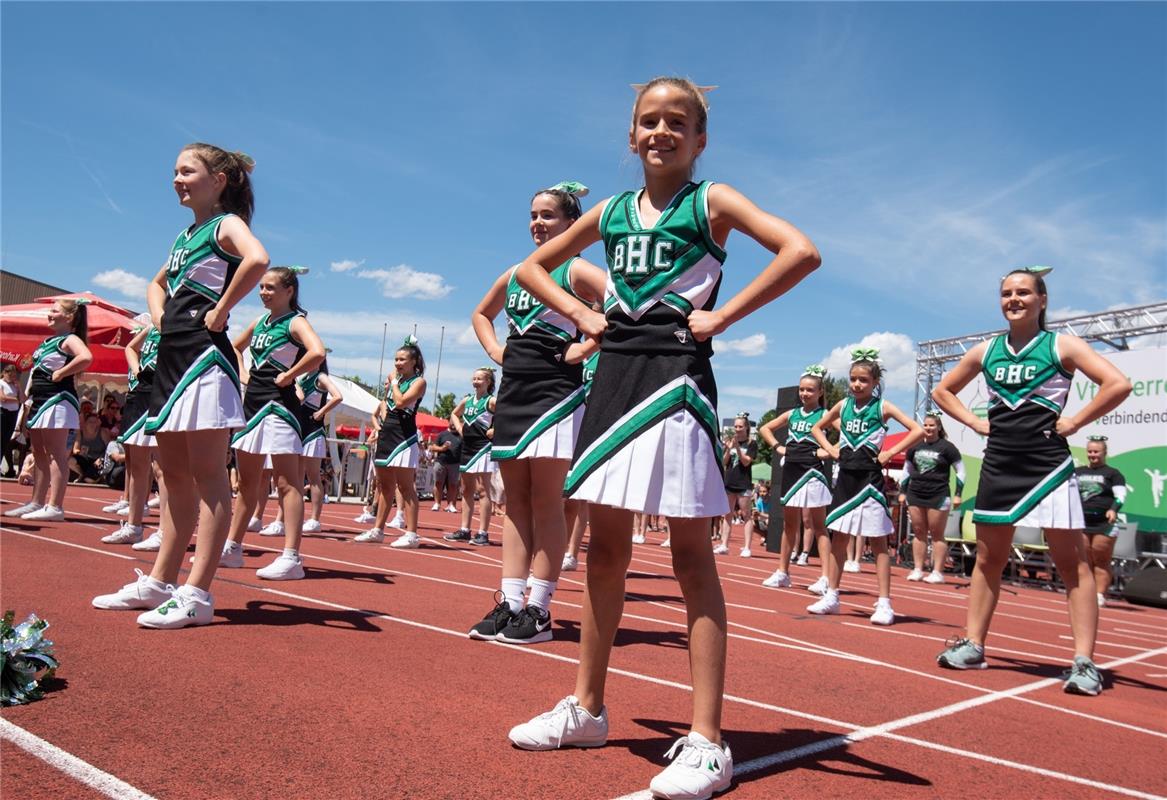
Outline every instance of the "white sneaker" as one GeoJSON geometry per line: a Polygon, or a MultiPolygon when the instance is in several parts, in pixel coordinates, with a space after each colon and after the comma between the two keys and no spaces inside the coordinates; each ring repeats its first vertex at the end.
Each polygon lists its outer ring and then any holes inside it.
{"type": "MultiPolygon", "coordinates": [[[[219,563],[219,567],[235,569],[243,568],[244,564],[242,550],[242,546],[232,546],[232,543],[229,542],[224,544],[220,557],[219,563]]],[[[192,555],[192,562],[194,557],[192,555]]]]}
{"type": "Polygon", "coordinates": [[[828,590],[819,600],[807,607],[809,613],[820,615],[840,614],[840,602],[837,594],[832,593],[828,590]]]}
{"type": "Polygon", "coordinates": [[[716,555],[724,555],[728,554],[729,550],[725,544],[721,544],[714,548],[712,552],[716,555]]]}
{"type": "Polygon", "coordinates": [[[34,502],[30,502],[3,512],[5,517],[21,517],[25,514],[40,510],[43,506],[40,504],[34,502]]]}
{"type": "Polygon", "coordinates": [[[818,579],[807,587],[808,592],[821,596],[825,594],[829,586],[828,581],[825,577],[820,576],[818,579]]]}
{"type": "Polygon", "coordinates": [[[646,539],[643,534],[634,534],[631,539],[633,544],[646,544],[646,539]]]}
{"type": "Polygon", "coordinates": [[[763,581],[761,585],[772,588],[788,588],[792,585],[788,574],[779,568],[770,576],[763,581]]]}
{"type": "Polygon", "coordinates": [[[132,545],[132,549],[138,551],[156,551],[160,550],[162,539],[162,534],[160,530],[155,530],[147,537],[141,541],[132,545]]]}
{"type": "Polygon", "coordinates": [[[752,558],[752,553],[749,548],[744,548],[739,552],[739,557],[744,558],[752,558]]]}
{"type": "Polygon", "coordinates": [[[525,750],[550,750],[566,746],[581,747],[598,747],[606,744],[608,732],[608,721],[606,707],[602,708],[598,716],[593,716],[579,704],[576,696],[568,696],[562,700],[550,711],[539,715],[527,722],[513,727],[507,737],[516,746],[525,750]]]}
{"type": "Polygon", "coordinates": [[[871,624],[882,625],[890,625],[894,623],[895,615],[889,599],[881,598],[876,603],[874,612],[870,617],[871,624]]]}
{"type": "Polygon", "coordinates": [[[320,521],[312,519],[309,519],[303,522],[302,529],[302,533],[312,533],[319,532],[322,527],[320,521]]]}
{"type": "Polygon", "coordinates": [[[561,566],[561,571],[569,572],[572,571],[576,571],[578,567],[578,558],[569,554],[565,554],[561,566]]]}
{"type": "Polygon", "coordinates": [[[924,577],[924,573],[918,568],[914,569],[907,575],[906,580],[914,582],[922,581],[924,577]]]}
{"type": "Polygon", "coordinates": [[[120,499],[114,503],[107,505],[102,508],[102,513],[117,513],[123,508],[128,508],[128,502],[124,499],[120,499]]]}
{"type": "MultiPolygon", "coordinates": [[[[115,512],[118,516],[128,518],[129,514],[129,506],[130,505],[126,504],[115,512]]],[[[143,516],[147,516],[150,510],[148,505],[143,505],[143,516]]]]}
{"type": "Polygon", "coordinates": [[[259,532],[262,526],[262,522],[259,518],[254,517],[253,516],[249,522],[246,530],[249,532],[259,532]]]}
{"type": "Polygon", "coordinates": [[[448,513],[457,513],[458,511],[455,505],[453,503],[446,505],[445,511],[448,513]]]}
{"type": "Polygon", "coordinates": [[[361,514],[354,518],[354,521],[361,524],[365,524],[374,522],[376,517],[366,509],[361,512],[361,514]]]}
{"type": "Polygon", "coordinates": [[[102,538],[101,541],[105,543],[116,544],[133,544],[141,541],[143,537],[143,530],[142,526],[135,526],[126,521],[117,531],[102,538]]]}
{"type": "Polygon", "coordinates": [[[441,506],[440,503],[436,502],[432,505],[430,510],[436,512],[441,510],[441,506]]]}
{"type": "Polygon", "coordinates": [[[186,585],[185,585],[178,588],[171,597],[156,608],[140,615],[137,619],[138,624],[144,627],[160,629],[172,629],[209,624],[213,617],[213,600],[203,601],[194,597],[186,585]]]}
{"type": "Polygon", "coordinates": [[[661,542],[659,546],[665,548],[671,548],[671,542],[670,538],[666,538],[665,540],[661,542]]]}
{"type": "Polygon", "coordinates": [[[284,526],[283,522],[276,520],[264,527],[259,532],[259,536],[284,536],[284,526]]]}
{"type": "Polygon", "coordinates": [[[390,544],[391,547],[401,549],[417,549],[420,545],[420,541],[417,532],[405,532],[390,544]]]}
{"type": "Polygon", "coordinates": [[[110,610],[152,609],[169,599],[175,590],[174,586],[166,585],[160,588],[142,570],[134,569],[138,577],[135,581],[124,586],[115,593],[93,597],[92,604],[95,608],[110,610]]]}
{"type": "Polygon", "coordinates": [[[154,496],[147,501],[146,507],[156,509],[160,507],[160,497],[154,496]]]}
{"type": "Polygon", "coordinates": [[[845,561],[843,569],[844,572],[853,573],[861,573],[861,566],[859,561],[845,561]]]}
{"type": "Polygon", "coordinates": [[[272,580],[298,580],[306,577],[301,558],[281,553],[270,565],[257,570],[256,575],[259,579],[272,580]]]}
{"type": "Polygon", "coordinates": [[[936,571],[932,571],[922,580],[925,582],[931,584],[943,584],[946,582],[943,574],[936,571]]]}
{"type": "Polygon", "coordinates": [[[405,519],[402,513],[398,512],[388,524],[388,527],[399,529],[403,528],[405,524],[405,519]]]}
{"type": "Polygon", "coordinates": [[[804,566],[808,565],[809,558],[808,553],[804,552],[799,554],[797,559],[795,563],[799,566],[804,566]]]}
{"type": "Polygon", "coordinates": [[[673,759],[667,768],[652,779],[649,787],[653,797],[668,800],[705,800],[729,788],[733,775],[732,756],[728,744],[723,742],[721,746],[714,744],[698,733],[692,732],[674,742],[665,757],[673,759]]]}
{"type": "Polygon", "coordinates": [[[62,509],[50,505],[46,505],[38,509],[21,515],[22,519],[33,521],[62,521],[66,518],[62,509]]]}
{"type": "Polygon", "coordinates": [[[383,541],[384,535],[380,529],[377,528],[373,528],[354,537],[354,542],[367,543],[375,543],[383,541]]]}

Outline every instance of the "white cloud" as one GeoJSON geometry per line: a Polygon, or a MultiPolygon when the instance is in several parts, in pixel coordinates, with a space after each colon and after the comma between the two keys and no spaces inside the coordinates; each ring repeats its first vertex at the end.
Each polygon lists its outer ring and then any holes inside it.
{"type": "Polygon", "coordinates": [[[767,349],[768,340],[766,334],[758,333],[741,339],[731,340],[714,339],[714,352],[722,354],[750,357],[763,355],[767,349]]]}
{"type": "Polygon", "coordinates": [[[146,278],[119,268],[98,273],[90,281],[96,286],[114,291],[125,297],[138,300],[144,300],[150,280],[146,278]]]}
{"type": "MultiPolygon", "coordinates": [[[[477,346],[480,344],[478,340],[477,335],[472,325],[468,325],[462,332],[458,334],[455,340],[457,344],[466,347],[477,346]]],[[[496,330],[496,336],[497,334],[497,327],[496,330]]]]}
{"type": "Polygon", "coordinates": [[[348,272],[361,266],[365,263],[364,259],[358,261],[345,259],[347,260],[335,261],[330,263],[330,269],[334,272],[348,272]]]}
{"type": "Polygon", "coordinates": [[[885,388],[893,390],[903,390],[915,388],[915,365],[916,353],[913,340],[905,334],[889,332],[879,332],[866,335],[859,341],[835,348],[830,353],[821,363],[826,367],[831,376],[845,380],[849,372],[851,360],[851,350],[857,347],[878,348],[880,356],[879,360],[883,367],[883,381],[885,388]]]}
{"type": "Polygon", "coordinates": [[[449,294],[453,289],[440,274],[415,270],[407,265],[402,264],[389,269],[362,270],[357,273],[358,277],[374,280],[381,286],[382,294],[386,297],[393,299],[405,298],[427,300],[441,299],[449,294]]]}

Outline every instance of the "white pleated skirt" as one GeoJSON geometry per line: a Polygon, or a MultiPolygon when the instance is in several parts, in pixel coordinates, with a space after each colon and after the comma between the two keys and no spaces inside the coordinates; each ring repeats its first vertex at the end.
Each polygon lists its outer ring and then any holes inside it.
{"type": "Polygon", "coordinates": [[[1017,521],[1016,526],[1035,527],[1046,529],[1084,530],[1085,524],[1077,477],[1072,475],[1048,494],[1022,518],[1017,521]]]}
{"type": "Polygon", "coordinates": [[[302,455],[303,447],[299,432],[276,414],[268,414],[253,426],[236,434],[232,441],[232,448],[255,454],[276,455],[289,454],[302,455]]]}

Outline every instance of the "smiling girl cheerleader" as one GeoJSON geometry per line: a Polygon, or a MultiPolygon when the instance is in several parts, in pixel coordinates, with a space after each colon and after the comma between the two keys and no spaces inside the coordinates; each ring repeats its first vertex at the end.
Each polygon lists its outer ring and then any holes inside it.
{"type": "Polygon", "coordinates": [[[759,428],[759,434],[782,458],[781,503],[783,507],[783,526],[779,567],[762,585],[774,588],[790,587],[789,569],[791,556],[799,541],[800,525],[814,535],[822,565],[822,576],[809,588],[813,593],[817,588],[825,591],[829,582],[829,540],[825,525],[826,508],[831,503],[831,486],[822,460],[827,454],[814,439],[812,428],[825,414],[825,368],[816,364],[807,367],[800,378],[798,392],[801,406],[784,413],[759,428]],[[788,429],[786,444],[777,442],[775,431],[783,426],[788,429]]]}
{"type": "Polygon", "coordinates": [[[634,512],[668,516],[673,564],[686,603],[693,704],[692,729],[668,750],[672,763],[649,784],[653,795],[665,798],[707,798],[730,787],[733,756],[720,737],[726,650],[725,605],[709,540],[713,519],[729,511],[721,475],[711,337],[791,289],[820,264],[814,244],[790,224],[764,212],[728,185],[691,181],[696,160],[706,146],[707,105],[702,91],[689,80],[666,77],[638,86],[628,147],[639,156],[644,171],[645,187],[617,195],[589,211],[561,236],[547,241],[518,268],[518,279],[533,295],[601,345],[601,356],[565,489],[567,495],[590,502],[591,534],[581,634],[580,662],[575,690],[550,711],[512,729],[509,738],[518,747],[536,750],[570,746],[601,746],[608,740],[608,719],[604,701],[609,658],[622,615],[634,512]],[[550,273],[563,260],[602,239],[609,270],[602,316],[566,292],[550,273]],[[733,229],[743,232],[776,255],[757,277],[722,307],[715,309],[726,240],[733,229]]]}
{"type": "Polygon", "coordinates": [[[488,531],[492,513],[491,481],[497,467],[491,457],[491,441],[494,433],[493,422],[495,410],[495,370],[490,367],[481,367],[473,373],[471,382],[474,392],[465,396],[451,414],[454,431],[462,440],[459,472],[462,488],[461,528],[442,537],[450,541],[466,541],[478,546],[489,545],[488,531]],[[477,492],[480,526],[476,534],[471,533],[477,492]]]}
{"type": "Polygon", "coordinates": [[[977,538],[977,554],[970,587],[966,632],[936,658],[942,668],[985,669],[984,646],[1000,592],[1001,575],[1010,555],[1015,526],[1042,527],[1054,563],[1066,589],[1075,656],[1063,688],[1066,692],[1094,696],[1103,689],[1102,678],[1092,660],[1098,620],[1095,586],[1082,533],[1084,526],[1082,505],[1067,437],[1120,405],[1132,390],[1130,380],[1079,337],[1053,333],[1046,328],[1047,291],[1043,275],[1051,270],[1046,266],[1012,270],[1000,283],[999,302],[1009,330],[972,348],[933,390],[933,400],[947,414],[987,438],[973,515],[977,538]],[[987,419],[972,413],[956,395],[978,375],[982,375],[990,393],[987,419]],[[1072,417],[1062,414],[1076,370],[1099,386],[1089,402],[1072,417]]]}
{"type": "Polygon", "coordinates": [[[814,614],[836,614],[840,612],[839,587],[849,540],[866,538],[875,554],[879,595],[869,621],[878,625],[891,625],[895,621],[890,597],[891,583],[890,558],[887,541],[894,528],[884,491],[883,469],[894,456],[915,444],[923,435],[922,428],[891,403],[878,396],[882,370],[875,347],[853,349],[849,386],[851,394],[838,403],[811,426],[812,434],[822,449],[839,464],[839,473],[825,523],[831,535],[830,567],[827,591],[806,610],[814,614]],[[889,419],[894,419],[907,429],[908,434],[889,450],[881,450],[889,419]],[[838,445],[831,445],[824,430],[836,423],[841,434],[838,445]]]}
{"type": "Polygon", "coordinates": [[[87,299],[63,299],[52,302],[47,313],[47,322],[52,334],[33,352],[33,362],[26,388],[28,398],[25,418],[34,460],[34,486],[31,502],[7,511],[4,515],[35,521],[64,521],[63,502],[68,482],[68,431],[79,429],[79,405],[73,376],[84,372],[92,361],[92,355],[87,346],[87,299]]]}

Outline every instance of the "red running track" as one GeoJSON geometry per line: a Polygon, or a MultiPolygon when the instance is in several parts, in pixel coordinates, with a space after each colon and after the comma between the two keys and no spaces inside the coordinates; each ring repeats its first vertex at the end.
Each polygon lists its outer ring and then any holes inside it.
{"type": "MultiPolygon", "coordinates": [[[[62,666],[45,701],[3,711],[0,795],[26,798],[349,798],[642,797],[673,739],[684,732],[690,713],[683,605],[659,536],[634,549],[625,621],[613,654],[608,695],[612,738],[599,750],[525,753],[506,742],[508,727],[550,707],[573,688],[584,572],[563,574],[553,607],[557,640],[531,648],[469,641],[463,633],[490,608],[499,576],[500,549],[448,545],[440,535],[456,526],[456,515],[423,511],[419,551],[353,543],[355,506],[325,506],[325,533],[304,537],[306,580],[276,584],[255,579],[254,569],[270,560],[281,540],[248,535],[245,570],[221,570],[214,589],[216,616],[211,626],[172,632],[138,629],[132,612],[97,611],[89,599],[133,580],[133,567],[149,571],[152,555],[98,541],[118,523],[100,511],[112,492],[71,486],[66,523],[0,522],[2,606],[48,618],[62,666]],[[58,748],[35,757],[13,744],[17,738],[58,748]],[[107,786],[103,794],[72,776],[107,786]]],[[[960,796],[1090,798],[1167,796],[1163,756],[1167,748],[1167,612],[1118,603],[1102,610],[1097,661],[1108,668],[1108,690],[1097,699],[1064,695],[1057,677],[1073,655],[1063,597],[1028,587],[1003,593],[989,647],[991,669],[974,673],[939,670],[933,658],[963,623],[966,592],[958,585],[907,584],[897,569],[892,586],[898,624],[878,629],[866,621],[876,595],[872,571],[844,577],[844,614],[824,619],[804,613],[817,567],[794,568],[795,590],[770,590],[760,585],[777,561],[769,553],[747,560],[731,556],[718,561],[729,605],[730,641],[724,728],[737,765],[733,798],[812,797],[915,798],[960,796]]],[[[3,503],[25,502],[28,490],[4,483],[3,503]]]]}

